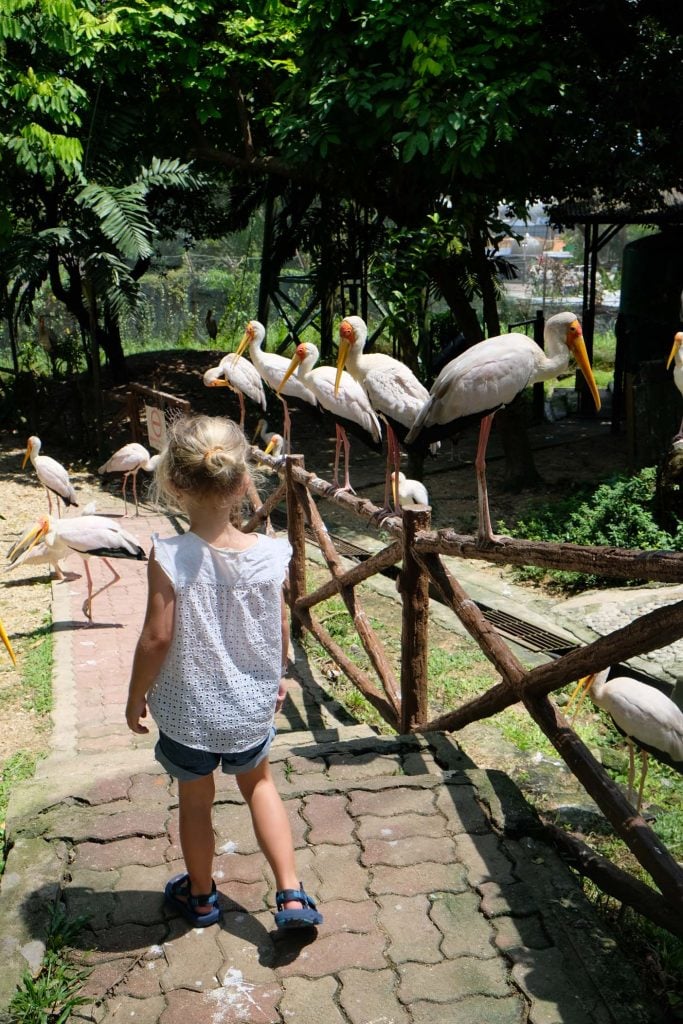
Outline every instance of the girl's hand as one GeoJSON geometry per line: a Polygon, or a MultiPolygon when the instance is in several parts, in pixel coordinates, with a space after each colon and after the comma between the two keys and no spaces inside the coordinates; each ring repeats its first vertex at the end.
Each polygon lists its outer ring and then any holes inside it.
{"type": "Polygon", "coordinates": [[[140,724],[140,718],[147,718],[147,704],[144,697],[137,699],[129,697],[126,708],[126,718],[129,729],[136,734],[145,734],[149,733],[149,729],[145,726],[140,724]]]}
{"type": "Polygon", "coordinates": [[[281,678],[280,682],[276,701],[275,710],[276,713],[281,710],[287,695],[287,685],[285,680],[281,678]]]}

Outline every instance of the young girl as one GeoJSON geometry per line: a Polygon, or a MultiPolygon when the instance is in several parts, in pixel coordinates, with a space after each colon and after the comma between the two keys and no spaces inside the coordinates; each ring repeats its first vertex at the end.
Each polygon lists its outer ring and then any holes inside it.
{"type": "Polygon", "coordinates": [[[178,782],[180,841],[187,871],[170,879],[165,890],[166,901],[199,927],[211,925],[222,916],[212,872],[214,848],[212,808],[215,792],[214,771],[220,764],[224,773],[233,774],[251,812],[255,834],[276,878],[277,928],[296,928],[319,925],[323,918],[298,881],[289,820],[269,770],[268,753],[274,735],[273,716],[284,700],[283,673],[290,638],[282,587],[292,549],[286,540],[241,532],[231,521],[250,482],[245,436],[234,422],[221,418],[201,416],[175,421],[155,471],[159,494],[190,517],[189,532],[164,540],[154,536],[148,571],[148,604],[143,628],[135,652],[126,713],[128,727],[135,733],[149,732],[141,722],[149,709],[160,730],[154,755],[178,782]]]}

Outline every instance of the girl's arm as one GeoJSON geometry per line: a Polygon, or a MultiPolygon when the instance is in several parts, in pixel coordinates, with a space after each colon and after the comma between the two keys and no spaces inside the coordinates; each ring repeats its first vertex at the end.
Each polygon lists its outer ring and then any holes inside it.
{"type": "MultiPolygon", "coordinates": [[[[282,655],[281,657],[282,663],[281,673],[283,677],[286,673],[290,640],[290,632],[288,611],[283,591],[281,595],[281,621],[282,643],[282,655]]],[[[286,695],[287,689],[285,679],[281,677],[276,704],[276,712],[282,708],[286,695]]]]}
{"type": "Polygon", "coordinates": [[[148,728],[140,724],[140,719],[146,717],[147,711],[146,695],[159,672],[172,641],[175,605],[175,592],[169,579],[159,566],[152,551],[148,565],[148,599],[145,619],[134,655],[126,713],[128,727],[134,732],[141,734],[148,733],[148,728]]]}

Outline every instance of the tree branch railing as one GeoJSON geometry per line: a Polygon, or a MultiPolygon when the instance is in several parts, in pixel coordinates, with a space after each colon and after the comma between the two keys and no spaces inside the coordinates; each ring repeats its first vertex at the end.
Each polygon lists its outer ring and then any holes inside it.
{"type": "MultiPolygon", "coordinates": [[[[283,468],[268,457],[285,481],[250,520],[251,529],[266,517],[285,493],[289,536],[293,551],[287,592],[294,636],[307,629],[378,712],[396,731],[451,731],[495,714],[514,703],[521,702],[657,886],[660,893],[620,871],[610,876],[610,883],[622,899],[683,938],[683,870],[615,784],[549,698],[550,693],[581,677],[671,643],[683,637],[683,600],[639,616],[628,625],[542,665],[527,670],[442,560],[442,556],[483,560],[498,565],[531,565],[589,573],[616,579],[638,579],[666,583],[683,583],[683,554],[533,542],[505,538],[488,545],[451,530],[429,531],[429,509],[421,507],[381,520],[381,528],[395,539],[362,563],[346,569],[328,533],[313,497],[324,498],[374,529],[380,523],[380,510],[368,500],[342,491],[305,469],[302,456],[289,456],[283,468]],[[430,582],[500,674],[501,682],[440,716],[429,719],[427,664],[430,582]],[[401,561],[397,587],[402,601],[400,682],[354,590],[357,584],[401,561]],[[346,605],[380,685],[352,661],[312,612],[314,605],[338,595],[346,605]],[[306,587],[306,526],[308,522],[332,578],[309,593],[306,587]]],[[[583,851],[578,859],[606,877],[610,874],[597,856],[592,860],[583,851]]]]}

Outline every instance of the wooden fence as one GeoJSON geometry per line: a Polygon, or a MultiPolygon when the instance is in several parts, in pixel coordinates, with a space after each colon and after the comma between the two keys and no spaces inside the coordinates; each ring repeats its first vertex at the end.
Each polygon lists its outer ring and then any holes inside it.
{"type": "Polygon", "coordinates": [[[487,547],[478,545],[474,537],[460,535],[451,530],[431,531],[429,507],[419,507],[382,521],[380,528],[392,538],[379,552],[347,570],[331,540],[314,499],[325,498],[376,529],[380,510],[368,500],[340,491],[304,468],[303,456],[289,456],[283,464],[266,456],[261,460],[280,472],[281,482],[245,527],[254,530],[284,498],[286,502],[289,538],[293,548],[287,596],[295,636],[308,629],[357,688],[397,732],[452,730],[492,715],[514,703],[521,702],[660,890],[647,886],[559,829],[551,829],[554,838],[579,869],[607,892],[683,938],[683,870],[574,731],[548,694],[590,673],[670,644],[683,636],[683,600],[635,618],[629,625],[539,666],[527,670],[446,565],[441,557],[477,559],[500,565],[530,565],[592,573],[616,579],[638,579],[667,583],[683,583],[683,554],[503,539],[487,547]],[[439,717],[429,720],[427,667],[430,585],[434,586],[500,674],[501,682],[439,717]],[[355,587],[362,581],[401,561],[398,583],[402,606],[400,679],[396,677],[389,660],[364,611],[355,587]],[[312,612],[315,605],[337,594],[343,599],[374,670],[376,681],[355,665],[312,612]],[[309,593],[306,584],[306,526],[311,530],[329,568],[330,580],[309,593]]]}

